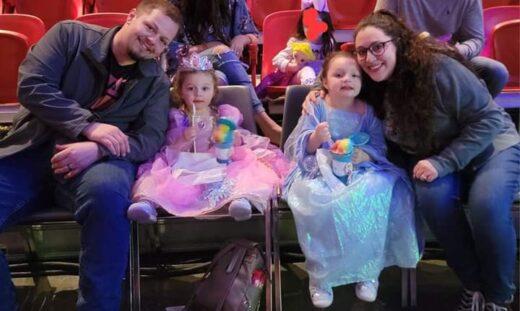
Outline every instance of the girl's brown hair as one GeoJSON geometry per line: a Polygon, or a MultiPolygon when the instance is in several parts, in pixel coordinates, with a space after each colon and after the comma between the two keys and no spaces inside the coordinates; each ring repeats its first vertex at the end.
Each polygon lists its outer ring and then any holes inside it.
{"type": "MultiPolygon", "coordinates": [[[[341,57],[352,59],[354,63],[357,67],[360,73],[363,72],[357,63],[356,58],[353,53],[346,51],[335,51],[337,52],[333,52],[326,57],[323,63],[322,69],[319,74],[318,78],[322,86],[322,90],[326,93],[328,93],[328,90],[324,87],[324,83],[325,79],[326,78],[330,68],[330,63],[331,63],[333,59],[341,57]]],[[[362,80],[362,84],[363,86],[363,82],[362,80]]]]}
{"type": "Polygon", "coordinates": [[[374,27],[382,31],[388,36],[392,38],[396,48],[396,65],[391,77],[386,81],[378,83],[373,81],[363,72],[364,79],[369,97],[368,102],[374,106],[378,117],[386,119],[403,138],[412,142],[416,147],[416,153],[424,157],[436,152],[433,140],[433,112],[436,98],[434,85],[434,76],[435,64],[438,54],[443,54],[458,60],[471,70],[468,63],[453,47],[443,44],[428,36],[419,35],[407,27],[404,22],[388,11],[382,10],[372,13],[360,21],[355,30],[354,39],[360,31],[367,27],[374,27]],[[383,97],[388,101],[389,106],[388,112],[383,105],[383,97]]]}
{"type": "Polygon", "coordinates": [[[172,107],[179,108],[185,108],[183,100],[181,94],[182,86],[186,78],[189,74],[200,73],[206,73],[210,75],[212,79],[214,88],[214,93],[211,104],[214,107],[217,96],[219,92],[218,87],[218,80],[214,70],[201,71],[193,70],[180,70],[173,76],[172,86],[170,94],[172,107]]]}

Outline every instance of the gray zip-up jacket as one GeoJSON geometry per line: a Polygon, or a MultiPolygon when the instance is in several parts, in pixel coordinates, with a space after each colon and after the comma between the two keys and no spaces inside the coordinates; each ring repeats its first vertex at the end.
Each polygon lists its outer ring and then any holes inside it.
{"type": "MultiPolygon", "coordinates": [[[[0,158],[7,156],[54,139],[59,142],[67,142],[82,141],[81,131],[92,121],[115,125],[129,136],[130,152],[125,159],[135,162],[141,162],[151,157],[160,147],[163,142],[168,123],[169,97],[169,80],[156,60],[138,61],[135,77],[128,81],[120,98],[107,109],[93,112],[88,107],[104,92],[109,74],[104,64],[105,60],[110,54],[112,40],[119,27],[108,29],[73,21],[65,21],[55,25],[46,34],[31,50],[19,68],[18,91],[19,100],[22,107],[20,112],[15,118],[12,130],[0,142],[0,158]]],[[[105,154],[107,149],[102,148],[105,154]]]]}

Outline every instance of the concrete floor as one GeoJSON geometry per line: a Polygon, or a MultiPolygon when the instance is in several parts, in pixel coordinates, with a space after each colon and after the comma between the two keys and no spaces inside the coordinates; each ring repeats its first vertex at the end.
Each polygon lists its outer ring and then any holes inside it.
{"type": "MultiPolygon", "coordinates": [[[[444,310],[455,310],[461,289],[457,279],[442,260],[422,260],[418,268],[417,278],[418,286],[418,306],[415,310],[433,311],[444,310]]],[[[77,296],[77,276],[48,276],[49,286],[35,287],[33,280],[29,278],[14,278],[22,311],[31,311],[36,310],[55,311],[74,310],[77,296]]],[[[381,285],[377,301],[373,303],[360,302],[355,296],[353,285],[342,286],[334,289],[334,303],[328,310],[374,311],[385,310],[403,310],[400,305],[400,270],[396,268],[389,268],[384,271],[381,277],[381,285]]],[[[148,277],[141,280],[142,295],[142,311],[164,310],[170,306],[182,305],[188,300],[195,283],[200,275],[191,275],[171,278],[148,277]]],[[[308,294],[308,279],[301,263],[284,265],[282,276],[282,283],[283,307],[285,311],[297,311],[314,310],[308,294]]],[[[515,303],[513,310],[518,310],[518,292],[515,303]]],[[[122,305],[122,310],[128,309],[126,300],[122,305]]]]}

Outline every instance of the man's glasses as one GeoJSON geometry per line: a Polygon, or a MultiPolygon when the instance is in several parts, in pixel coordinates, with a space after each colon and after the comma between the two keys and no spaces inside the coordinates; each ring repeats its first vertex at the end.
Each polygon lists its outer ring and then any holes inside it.
{"type": "Polygon", "coordinates": [[[374,57],[380,56],[384,53],[386,49],[386,45],[390,42],[394,40],[395,39],[390,39],[390,40],[382,42],[375,42],[371,44],[368,48],[360,47],[355,49],[355,52],[358,57],[358,58],[363,60],[367,58],[367,54],[370,50],[370,52],[374,57]]]}

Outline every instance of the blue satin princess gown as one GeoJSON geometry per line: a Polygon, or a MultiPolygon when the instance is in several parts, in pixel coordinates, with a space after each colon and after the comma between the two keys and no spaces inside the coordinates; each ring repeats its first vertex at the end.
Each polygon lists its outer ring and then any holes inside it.
{"type": "Polygon", "coordinates": [[[394,265],[409,268],[415,267],[420,257],[416,234],[413,193],[405,172],[393,165],[385,157],[386,150],[381,121],[375,117],[372,107],[367,105],[363,114],[327,107],[325,101],[320,100],[307,115],[303,115],[285,145],[285,153],[299,164],[286,177],[283,193],[294,215],[300,245],[306,258],[306,266],[311,282],[325,288],[377,279],[382,269],[394,265]],[[329,151],[330,143],[324,143],[315,154],[307,154],[306,147],[308,137],[320,122],[328,121],[333,141],[361,132],[369,134],[370,139],[367,144],[359,147],[371,156],[371,161],[357,165],[349,182],[345,183],[339,180],[332,172],[329,151]]]}

